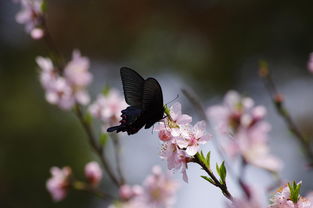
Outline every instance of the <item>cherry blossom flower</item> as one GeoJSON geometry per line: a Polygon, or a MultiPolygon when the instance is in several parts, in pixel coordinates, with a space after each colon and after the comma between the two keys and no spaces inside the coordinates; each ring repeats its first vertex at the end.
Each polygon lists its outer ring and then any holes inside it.
{"type": "Polygon", "coordinates": [[[200,144],[204,144],[208,141],[210,136],[206,133],[206,125],[205,121],[201,121],[196,123],[194,127],[190,127],[189,125],[184,126],[184,128],[181,128],[181,135],[176,138],[176,142],[179,148],[184,149],[186,149],[186,153],[190,156],[194,156],[199,150],[199,146],[200,144]]]}
{"type": "Polygon", "coordinates": [[[191,159],[187,154],[186,152],[180,149],[179,148],[175,143],[169,142],[165,142],[162,146],[160,157],[163,159],[167,160],[167,165],[169,170],[181,170],[181,171],[183,175],[183,179],[187,184],[188,182],[188,177],[186,171],[187,167],[188,168],[187,164],[191,159]]]}
{"type": "Polygon", "coordinates": [[[174,206],[175,200],[175,194],[179,185],[162,172],[160,166],[155,166],[152,170],[152,174],[147,177],[144,182],[142,186],[136,186],[130,187],[132,186],[125,185],[120,188],[120,196],[122,200],[114,204],[109,206],[109,208],[148,208],[146,207],[153,208],[170,208],[174,206]]]}
{"type": "Polygon", "coordinates": [[[96,186],[100,183],[101,179],[102,179],[103,173],[101,168],[97,162],[89,162],[85,167],[85,175],[87,179],[87,180],[91,185],[96,186]]]}
{"type": "Polygon", "coordinates": [[[161,158],[167,161],[167,163],[169,170],[181,170],[184,182],[188,182],[188,179],[186,171],[187,167],[187,163],[191,161],[193,156],[200,150],[199,144],[204,144],[209,140],[209,136],[206,132],[206,123],[203,121],[197,123],[193,126],[189,123],[192,121],[192,117],[181,112],[181,104],[177,102],[169,108],[168,115],[165,119],[158,123],[154,130],[158,132],[159,139],[163,142],[161,152],[161,158]]]}
{"type": "Polygon", "coordinates": [[[297,202],[296,203],[291,200],[290,197],[290,190],[288,186],[286,185],[277,190],[277,191],[271,199],[271,205],[268,206],[268,208],[313,208],[313,205],[310,200],[300,196],[297,202]]]}
{"type": "Polygon", "coordinates": [[[144,191],[144,199],[149,206],[149,207],[162,208],[167,208],[172,207],[175,201],[175,195],[178,185],[175,181],[171,180],[167,175],[163,174],[160,167],[159,166],[155,166],[152,170],[152,175],[148,176],[145,180],[143,185],[144,191]]]}
{"type": "Polygon", "coordinates": [[[47,182],[46,186],[51,195],[53,200],[57,202],[63,200],[67,195],[69,189],[70,183],[70,177],[72,173],[71,169],[69,167],[65,167],[62,169],[61,169],[57,167],[52,167],[50,171],[52,175],[52,176],[47,182]]]}
{"type": "Polygon", "coordinates": [[[231,91],[226,94],[223,105],[213,106],[208,109],[207,114],[213,124],[214,124],[219,135],[225,142],[223,145],[226,152],[232,157],[240,155],[250,164],[272,171],[276,172],[280,170],[282,166],[281,162],[277,158],[270,154],[267,142],[268,138],[268,134],[271,128],[269,124],[264,119],[266,112],[265,106],[255,106],[254,102],[251,98],[245,97],[241,97],[236,91],[231,91]]]}
{"type": "Polygon", "coordinates": [[[106,127],[109,125],[115,125],[119,123],[121,111],[128,106],[122,97],[118,92],[116,89],[110,89],[106,95],[102,94],[97,97],[96,101],[89,106],[89,112],[90,112],[92,116],[101,120],[104,124],[103,131],[106,132],[106,127]]]}
{"type": "Polygon", "coordinates": [[[119,195],[122,200],[127,201],[133,198],[143,194],[143,189],[142,187],[138,185],[132,186],[130,186],[126,184],[127,185],[122,185],[119,190],[119,195]]]}
{"type": "Polygon", "coordinates": [[[90,83],[92,79],[92,75],[88,71],[89,65],[89,61],[86,57],[82,57],[78,51],[74,51],[72,60],[68,63],[64,70],[64,77],[61,73],[53,64],[50,58],[37,57],[36,61],[41,70],[40,73],[40,81],[42,85],[45,90],[46,98],[49,103],[54,104],[65,110],[69,110],[77,103],[84,105],[88,103],[90,99],[88,94],[86,88],[90,83]]]}
{"type": "Polygon", "coordinates": [[[261,204],[255,189],[253,189],[249,186],[245,187],[247,188],[250,194],[250,195],[248,198],[247,196],[240,198],[234,198],[231,203],[232,204],[227,204],[227,208],[262,208],[261,204]]]}
{"type": "Polygon", "coordinates": [[[43,14],[41,9],[43,2],[42,0],[18,0],[20,1],[16,1],[21,4],[22,9],[21,10],[16,16],[16,21],[20,24],[24,24],[25,26],[26,32],[30,34],[33,39],[39,39],[43,37],[44,33],[44,32],[41,28],[43,14]]]}

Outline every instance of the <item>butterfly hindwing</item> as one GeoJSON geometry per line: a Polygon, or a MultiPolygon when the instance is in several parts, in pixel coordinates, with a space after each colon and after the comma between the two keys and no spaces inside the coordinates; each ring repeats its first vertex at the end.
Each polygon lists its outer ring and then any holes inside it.
{"type": "Polygon", "coordinates": [[[147,78],[144,83],[143,98],[142,102],[143,104],[143,109],[145,113],[146,121],[146,123],[145,128],[149,128],[156,122],[162,119],[164,113],[163,102],[163,96],[161,87],[157,80],[153,78],[147,78]]]}
{"type": "Polygon", "coordinates": [[[123,67],[120,69],[120,73],[122,81],[125,99],[126,103],[130,105],[131,106],[135,106],[140,107],[142,106],[143,92],[144,84],[145,80],[135,71],[131,69],[126,67],[123,67]]]}

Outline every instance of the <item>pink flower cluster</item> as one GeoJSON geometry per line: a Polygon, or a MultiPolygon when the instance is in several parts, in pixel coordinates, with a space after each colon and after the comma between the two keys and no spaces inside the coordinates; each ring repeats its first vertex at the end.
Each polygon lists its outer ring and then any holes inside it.
{"type": "Polygon", "coordinates": [[[148,208],[146,207],[153,208],[168,208],[172,207],[175,201],[175,195],[178,185],[175,181],[171,180],[167,175],[163,174],[159,166],[155,166],[152,170],[152,174],[147,177],[144,182],[142,186],[137,185],[132,187],[127,185],[122,186],[120,189],[120,197],[123,202],[118,202],[114,205],[110,205],[109,208],[148,208]]]}
{"type": "Polygon", "coordinates": [[[20,3],[22,7],[20,12],[16,15],[16,21],[21,24],[25,25],[26,32],[30,34],[33,39],[39,39],[43,37],[44,33],[44,32],[41,27],[43,15],[42,8],[43,1],[41,0],[16,0],[16,2],[20,3]]]}
{"type": "Polygon", "coordinates": [[[111,89],[106,93],[98,95],[96,101],[89,106],[89,111],[94,118],[100,119],[103,123],[103,132],[106,132],[107,127],[110,126],[118,124],[120,117],[121,112],[127,105],[123,98],[116,89],[111,89]]]}
{"type": "Polygon", "coordinates": [[[98,163],[96,162],[89,162],[85,167],[85,176],[88,182],[93,186],[97,186],[100,182],[102,180],[103,174],[102,170],[98,163]]]}
{"type": "Polygon", "coordinates": [[[186,172],[187,167],[187,163],[191,161],[192,157],[200,150],[200,145],[205,143],[210,139],[210,135],[206,133],[206,125],[205,121],[197,122],[193,127],[190,123],[192,122],[192,117],[181,112],[181,103],[175,103],[169,110],[169,116],[159,123],[155,130],[158,131],[159,137],[162,142],[161,158],[167,160],[168,168],[171,170],[181,170],[183,174],[183,178],[185,182],[188,182],[188,178],[186,172]]]}
{"type": "Polygon", "coordinates": [[[66,65],[62,74],[61,75],[60,69],[57,69],[49,58],[37,57],[36,61],[40,68],[40,81],[42,85],[45,90],[46,95],[46,99],[49,103],[54,104],[58,106],[63,109],[68,110],[72,108],[76,102],[83,105],[88,104],[90,99],[89,95],[86,90],[86,87],[90,84],[92,80],[92,74],[88,71],[89,67],[89,59],[86,57],[82,57],[79,51],[75,50],[73,53],[72,60],[66,65]]]}
{"type": "Polygon", "coordinates": [[[242,97],[235,91],[229,91],[224,98],[224,104],[210,107],[207,111],[207,115],[216,128],[220,136],[226,138],[227,145],[224,145],[226,152],[232,157],[240,155],[245,159],[245,161],[256,166],[272,171],[278,171],[281,167],[281,162],[269,153],[269,148],[267,144],[268,137],[268,133],[270,129],[270,125],[264,120],[266,113],[265,107],[261,106],[255,106],[252,98],[242,97]]]}
{"type": "MultiPolygon", "coordinates": [[[[64,167],[61,169],[57,167],[52,167],[50,171],[52,176],[53,177],[49,178],[46,185],[47,189],[51,195],[53,200],[56,202],[63,200],[67,195],[69,190],[72,185],[73,181],[73,176],[72,171],[70,167],[64,167]]],[[[89,185],[94,186],[92,187],[97,186],[100,182],[102,178],[102,171],[98,163],[96,162],[89,162],[85,167],[85,176],[89,185]]]]}
{"type": "Polygon", "coordinates": [[[65,167],[62,169],[61,169],[57,167],[52,167],[50,171],[52,175],[52,176],[47,182],[46,187],[47,185],[47,190],[49,191],[51,195],[53,200],[57,202],[63,200],[67,195],[68,191],[70,187],[70,178],[72,174],[72,171],[70,167],[65,167]]]}
{"type": "Polygon", "coordinates": [[[288,186],[286,185],[278,189],[278,190],[271,199],[271,203],[273,203],[267,208],[313,208],[313,202],[309,199],[304,197],[300,197],[297,202],[298,203],[294,203],[290,198],[290,190],[288,186]]]}

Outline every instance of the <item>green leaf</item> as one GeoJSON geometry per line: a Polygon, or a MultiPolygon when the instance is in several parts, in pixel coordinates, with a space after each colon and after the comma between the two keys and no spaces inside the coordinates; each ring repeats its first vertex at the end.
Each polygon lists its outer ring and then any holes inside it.
{"type": "Polygon", "coordinates": [[[201,178],[202,178],[214,185],[216,185],[214,181],[210,178],[206,176],[201,176],[201,178]]]}
{"type": "Polygon", "coordinates": [[[208,169],[210,169],[210,156],[211,152],[209,151],[206,156],[206,161],[208,169]]]}
{"type": "Polygon", "coordinates": [[[220,178],[222,183],[225,184],[226,180],[227,170],[226,172],[225,162],[223,161],[220,167],[220,178]]]}
{"type": "Polygon", "coordinates": [[[220,178],[220,182],[223,184],[227,183],[226,182],[226,177],[227,173],[225,165],[225,164],[224,160],[220,166],[216,163],[216,170],[220,178]]]}
{"type": "Polygon", "coordinates": [[[297,203],[300,197],[300,192],[301,184],[302,184],[301,182],[297,184],[294,180],[292,184],[288,183],[288,186],[290,190],[290,199],[295,203],[297,203]]]}
{"type": "Polygon", "coordinates": [[[106,133],[102,133],[99,138],[99,143],[101,146],[105,146],[109,138],[108,134],[106,133]]]}

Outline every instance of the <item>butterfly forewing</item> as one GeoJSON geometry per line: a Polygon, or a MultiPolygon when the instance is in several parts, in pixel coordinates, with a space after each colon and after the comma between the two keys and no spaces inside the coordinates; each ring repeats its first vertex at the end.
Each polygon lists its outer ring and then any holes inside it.
{"type": "Polygon", "coordinates": [[[122,67],[120,70],[121,77],[122,81],[125,99],[127,104],[131,106],[142,106],[143,94],[144,84],[145,80],[135,71],[131,69],[126,67],[122,67]]]}

